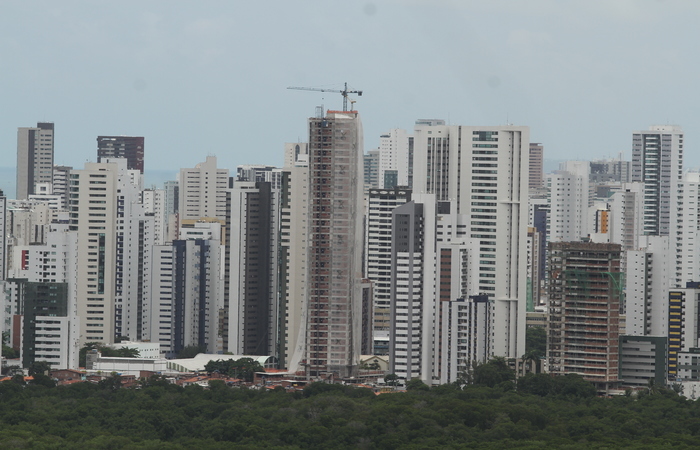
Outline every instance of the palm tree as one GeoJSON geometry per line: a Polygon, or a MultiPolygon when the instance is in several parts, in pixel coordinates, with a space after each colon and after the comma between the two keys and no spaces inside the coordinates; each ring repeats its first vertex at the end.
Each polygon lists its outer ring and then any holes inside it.
{"type": "Polygon", "coordinates": [[[541,372],[540,363],[541,362],[540,357],[536,350],[530,350],[525,353],[522,357],[523,363],[528,363],[529,369],[525,372],[531,372],[537,374],[541,372]],[[534,364],[534,372],[533,369],[533,362],[534,364]]]}

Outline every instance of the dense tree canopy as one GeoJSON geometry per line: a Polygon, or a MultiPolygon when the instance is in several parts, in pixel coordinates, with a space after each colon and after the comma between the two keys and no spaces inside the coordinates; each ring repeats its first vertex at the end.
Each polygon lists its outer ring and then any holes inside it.
{"type": "Polygon", "coordinates": [[[205,448],[260,447],[324,449],[331,448],[498,448],[511,447],[534,448],[618,448],[695,447],[700,445],[700,403],[687,400],[669,390],[661,389],[655,394],[609,398],[590,397],[579,377],[552,378],[545,375],[529,375],[519,379],[517,391],[497,387],[444,385],[426,390],[415,389],[402,393],[375,395],[371,390],[340,385],[313,383],[302,392],[288,393],[282,389],[269,391],[227,387],[222,383],[213,383],[208,390],[196,385],[185,388],[167,384],[157,376],[135,389],[120,388],[114,379],[98,385],[86,383],[50,388],[42,385],[24,384],[21,379],[0,383],[0,448],[205,448]],[[551,382],[558,388],[538,387],[551,382]]]}
{"type": "Polygon", "coordinates": [[[540,358],[544,358],[546,354],[546,332],[545,328],[541,327],[530,327],[526,329],[526,353],[530,352],[540,358]]]}
{"type": "Polygon", "coordinates": [[[209,373],[217,372],[224,375],[234,378],[238,378],[248,382],[253,381],[254,375],[257,372],[264,372],[263,366],[252,358],[242,358],[235,360],[231,359],[225,360],[221,359],[215,361],[211,361],[205,365],[205,370],[209,373]]]}

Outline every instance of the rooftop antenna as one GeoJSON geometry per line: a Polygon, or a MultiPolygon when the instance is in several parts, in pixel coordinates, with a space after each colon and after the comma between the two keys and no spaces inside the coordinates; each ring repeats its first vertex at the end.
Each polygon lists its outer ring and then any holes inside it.
{"type": "MultiPolygon", "coordinates": [[[[344,82],[344,90],[329,89],[321,88],[303,87],[299,87],[291,86],[286,89],[299,90],[313,91],[320,92],[329,92],[340,93],[343,97],[343,111],[348,111],[347,106],[348,98],[348,94],[356,94],[361,97],[364,91],[358,90],[348,90],[347,82],[344,82]]],[[[352,101],[353,106],[356,101],[352,101]]]]}

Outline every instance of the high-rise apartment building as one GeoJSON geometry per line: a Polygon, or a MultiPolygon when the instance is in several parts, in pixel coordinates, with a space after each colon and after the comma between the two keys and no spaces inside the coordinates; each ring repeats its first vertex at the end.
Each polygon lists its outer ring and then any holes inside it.
{"type": "Polygon", "coordinates": [[[39,122],[36,127],[24,127],[18,128],[17,149],[17,174],[16,199],[27,199],[30,194],[34,194],[35,183],[52,183],[53,177],[54,151],[54,123],[39,122]]]}
{"type": "Polygon", "coordinates": [[[280,199],[279,278],[279,307],[277,332],[278,336],[277,353],[281,367],[291,367],[296,370],[304,354],[304,345],[306,333],[304,302],[307,294],[307,266],[309,262],[308,224],[309,206],[309,185],[308,144],[301,143],[297,144],[285,144],[285,167],[283,171],[280,199]],[[293,355],[297,359],[292,361],[293,355]]]}
{"type": "Polygon", "coordinates": [[[365,190],[380,188],[379,177],[379,150],[375,149],[369,151],[365,154],[363,159],[364,163],[364,178],[365,190]]]}
{"type": "Polygon", "coordinates": [[[651,126],[649,130],[633,133],[632,158],[632,182],[644,182],[644,234],[651,235],[670,235],[672,226],[673,216],[672,210],[676,207],[678,200],[677,194],[679,185],[682,181],[683,163],[684,135],[680,126],[651,126]]]}
{"type": "Polygon", "coordinates": [[[146,189],[141,192],[141,201],[144,208],[145,214],[153,216],[154,236],[155,245],[162,245],[166,242],[167,232],[166,195],[166,191],[161,189],[146,189]]]}
{"type": "Polygon", "coordinates": [[[544,187],[544,149],[542,144],[538,143],[530,143],[529,150],[529,172],[528,185],[530,189],[539,189],[544,187]]]}
{"type": "Polygon", "coordinates": [[[274,166],[262,165],[238,165],[236,173],[236,182],[242,181],[243,182],[266,182],[270,183],[272,189],[279,190],[281,186],[281,180],[282,174],[280,169],[274,166]]]}
{"type": "Polygon", "coordinates": [[[69,166],[53,166],[53,186],[52,191],[54,195],[60,196],[61,200],[61,209],[66,209],[68,205],[69,176],[69,174],[73,168],[69,166]]]}
{"type": "Polygon", "coordinates": [[[406,381],[416,377],[429,384],[452,382],[469,371],[475,362],[483,362],[492,355],[493,325],[492,319],[493,303],[486,294],[480,295],[477,288],[479,282],[478,259],[479,240],[470,238],[468,233],[469,215],[456,213],[455,202],[437,201],[434,194],[415,194],[412,201],[396,208],[392,213],[391,280],[390,298],[391,326],[389,347],[390,371],[406,381]]]}
{"type": "Polygon", "coordinates": [[[673,271],[673,267],[669,263],[671,256],[669,252],[669,236],[640,236],[639,241],[640,248],[626,251],[626,277],[628,281],[625,296],[626,326],[626,334],[637,336],[668,336],[668,322],[669,310],[667,293],[669,288],[670,275],[673,271]]]}
{"type": "Polygon", "coordinates": [[[219,326],[223,308],[223,270],[222,263],[224,250],[220,240],[210,239],[185,239],[173,241],[172,245],[173,271],[172,279],[173,285],[172,310],[172,351],[176,353],[188,346],[197,346],[205,348],[208,353],[221,353],[221,331],[219,326]]]}
{"type": "Polygon", "coordinates": [[[591,184],[598,184],[615,182],[616,183],[629,183],[631,180],[631,162],[622,160],[622,155],[621,153],[618,159],[606,160],[595,160],[590,162],[590,171],[589,180],[591,184]]]}
{"type": "Polygon", "coordinates": [[[408,186],[409,180],[409,165],[410,161],[409,148],[409,136],[405,130],[401,129],[391,129],[389,132],[380,136],[378,174],[378,188],[392,188],[396,186],[408,186]]]}
{"type": "Polygon", "coordinates": [[[271,182],[259,181],[236,181],[229,193],[230,199],[230,212],[227,224],[230,231],[227,241],[228,275],[227,286],[228,290],[224,308],[228,311],[227,325],[223,331],[224,343],[224,350],[241,355],[274,355],[277,351],[278,338],[277,334],[278,318],[278,283],[279,189],[272,189],[271,182]]]}
{"type": "Polygon", "coordinates": [[[172,244],[166,245],[154,245],[152,252],[153,267],[151,269],[151,305],[153,312],[150,317],[151,342],[160,344],[161,352],[163,356],[172,358],[176,356],[175,347],[174,318],[175,306],[173,300],[176,287],[173,283],[174,271],[174,259],[175,249],[172,244]]]}
{"type": "Polygon", "coordinates": [[[588,180],[589,168],[587,161],[568,161],[560,164],[560,170],[547,175],[548,199],[549,206],[548,221],[548,236],[549,242],[574,242],[588,236],[589,184],[588,180]]]}
{"type": "Polygon", "coordinates": [[[216,156],[207,156],[206,161],[198,164],[193,168],[184,168],[180,170],[179,181],[178,206],[179,220],[180,224],[185,220],[205,218],[216,218],[225,223],[226,217],[226,191],[228,187],[229,169],[218,169],[216,156]]]}
{"type": "Polygon", "coordinates": [[[391,251],[392,233],[392,213],[395,208],[411,200],[411,191],[402,187],[397,187],[392,189],[370,189],[369,194],[369,201],[365,229],[365,275],[373,284],[373,329],[374,354],[387,354],[391,316],[391,275],[392,255],[391,251]]]}
{"type": "Polygon", "coordinates": [[[103,158],[125,158],[127,161],[127,168],[130,170],[139,170],[142,175],[144,172],[144,137],[124,136],[97,136],[97,150],[98,162],[102,162],[103,158]]]}
{"type": "Polygon", "coordinates": [[[390,362],[390,372],[406,380],[419,378],[425,381],[432,381],[431,353],[430,349],[432,339],[426,339],[433,335],[434,326],[424,329],[424,316],[429,317],[433,309],[434,294],[425,284],[435,280],[429,275],[425,275],[429,268],[424,267],[427,253],[431,256],[435,255],[435,241],[426,236],[435,236],[435,207],[434,196],[428,196],[420,202],[413,201],[400,206],[392,212],[391,279],[391,298],[390,309],[392,317],[389,348],[390,362]]]}
{"type": "Polygon", "coordinates": [[[117,163],[86,163],[84,169],[70,171],[70,230],[78,232],[78,268],[76,280],[76,291],[78,302],[78,314],[81,318],[80,329],[80,345],[90,342],[99,342],[110,345],[114,340],[117,245],[117,210],[118,198],[117,189],[119,172],[117,163]]]}
{"type": "Polygon", "coordinates": [[[669,309],[668,322],[668,379],[672,381],[676,380],[679,370],[679,352],[689,352],[691,348],[697,348],[700,337],[700,325],[698,318],[700,311],[700,282],[691,282],[681,289],[671,289],[668,293],[668,305],[669,309]]]}
{"type": "Polygon", "coordinates": [[[604,244],[573,242],[551,242],[549,246],[549,311],[547,355],[550,373],[557,375],[576,373],[595,384],[598,390],[606,392],[618,382],[620,306],[623,289],[623,282],[620,267],[621,248],[619,244],[604,244]]]}
{"type": "Polygon", "coordinates": [[[309,251],[305,305],[304,341],[300,363],[311,377],[325,373],[335,373],[342,377],[353,376],[358,366],[361,342],[362,270],[362,250],[363,138],[361,122],[357,112],[328,111],[325,117],[309,119],[309,200],[308,229],[309,251]]]}
{"type": "Polygon", "coordinates": [[[457,214],[469,214],[471,219],[465,230],[470,238],[479,240],[479,252],[477,292],[487,294],[492,301],[494,328],[500,331],[493,333],[491,355],[517,358],[524,354],[527,284],[524,272],[527,261],[528,185],[529,169],[529,128],[520,126],[498,126],[488,127],[429,125],[416,125],[414,132],[414,168],[413,193],[434,193],[439,201],[454,200],[457,214]]]}
{"type": "Polygon", "coordinates": [[[7,274],[6,271],[7,257],[6,259],[7,243],[7,199],[0,188],[0,282],[4,280],[7,274]]]}
{"type": "Polygon", "coordinates": [[[686,172],[680,185],[679,200],[675,215],[676,219],[673,236],[676,244],[675,270],[672,279],[671,286],[682,287],[688,283],[700,280],[700,203],[700,172],[686,172]]]}
{"type": "Polygon", "coordinates": [[[115,231],[116,235],[115,288],[115,310],[114,331],[115,337],[124,337],[134,341],[150,339],[150,287],[152,262],[151,257],[156,235],[155,216],[149,212],[143,202],[143,175],[136,169],[128,169],[128,161],[123,158],[106,158],[102,161],[115,164],[117,173],[117,217],[115,231]]]}

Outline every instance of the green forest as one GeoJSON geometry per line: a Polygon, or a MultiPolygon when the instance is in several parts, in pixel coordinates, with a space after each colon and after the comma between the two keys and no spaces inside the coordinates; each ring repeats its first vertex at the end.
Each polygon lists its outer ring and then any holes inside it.
{"type": "Polygon", "coordinates": [[[566,376],[557,381],[546,375],[528,375],[517,382],[501,381],[492,387],[476,384],[466,386],[448,385],[430,388],[418,381],[409,383],[407,392],[376,395],[370,389],[315,383],[300,391],[290,393],[279,387],[274,390],[232,388],[219,381],[213,381],[208,390],[198,386],[179,387],[159,378],[144,381],[138,389],[122,388],[116,376],[98,384],[80,383],[52,388],[50,383],[25,385],[21,377],[0,383],[0,448],[154,448],[327,448],[401,449],[410,448],[618,448],[696,447],[700,445],[700,404],[679,396],[671,390],[650,388],[641,394],[599,399],[580,377],[566,376]]]}

